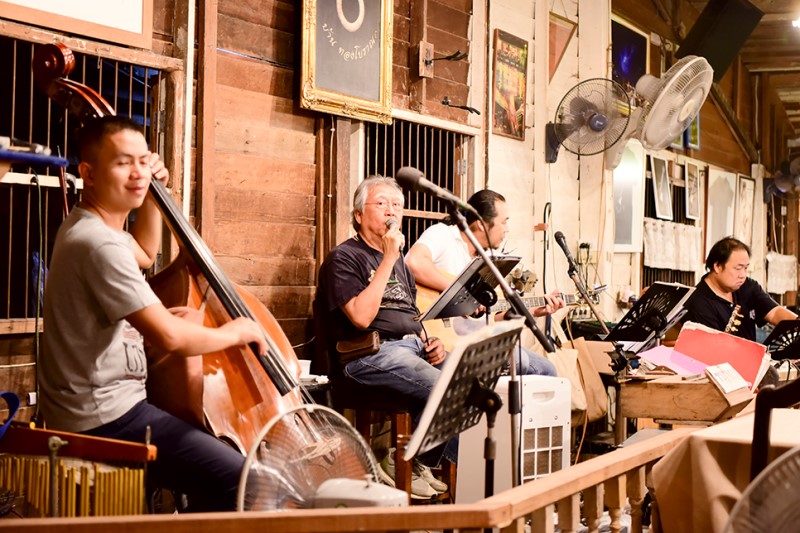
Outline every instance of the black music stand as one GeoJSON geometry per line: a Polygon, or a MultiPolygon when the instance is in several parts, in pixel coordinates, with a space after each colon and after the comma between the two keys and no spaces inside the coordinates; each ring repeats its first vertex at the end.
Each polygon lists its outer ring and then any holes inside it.
{"type": "Polygon", "coordinates": [[[800,320],[783,320],[776,325],[770,335],[765,339],[764,343],[767,347],[767,351],[773,360],[800,359],[800,320]]]}
{"type": "MultiPolygon", "coordinates": [[[[651,346],[684,315],[683,305],[690,295],[694,292],[695,288],[679,284],[672,283],[654,282],[634,305],[611,331],[604,340],[613,342],[617,345],[624,345],[626,351],[635,355],[651,346]]],[[[623,369],[616,367],[621,363],[616,360],[611,365],[618,371],[623,369]]]]}
{"type": "MultiPolygon", "coordinates": [[[[494,290],[498,283],[488,266],[481,257],[475,257],[462,271],[451,285],[440,294],[427,311],[417,317],[417,321],[465,316],[470,316],[478,309],[479,305],[483,305],[487,308],[491,307],[498,299],[494,290]]],[[[493,262],[505,278],[521,260],[519,256],[502,256],[493,258],[493,262]]]]}
{"type": "Polygon", "coordinates": [[[800,320],[783,320],[776,325],[773,330],[764,342],[767,347],[767,351],[773,360],[781,361],[778,367],[782,366],[784,363],[788,364],[787,380],[789,379],[792,366],[800,373],[800,369],[792,361],[796,359],[800,359],[800,320]]]}
{"type": "Polygon", "coordinates": [[[484,450],[485,464],[485,496],[491,496],[493,492],[495,448],[492,432],[497,412],[503,403],[494,389],[511,352],[519,340],[522,328],[519,319],[486,327],[460,340],[455,349],[448,355],[439,377],[431,393],[415,430],[406,448],[403,460],[410,461],[417,453],[423,453],[447,441],[478,423],[483,412],[487,414],[487,433],[484,450]]]}

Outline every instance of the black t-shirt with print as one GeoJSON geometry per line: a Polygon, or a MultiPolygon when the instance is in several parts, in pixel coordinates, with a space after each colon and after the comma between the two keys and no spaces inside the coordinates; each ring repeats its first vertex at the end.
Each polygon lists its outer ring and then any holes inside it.
{"type": "Polygon", "coordinates": [[[741,323],[732,334],[752,341],[756,341],[756,326],[762,326],[765,322],[765,316],[773,309],[779,305],[769,295],[754,279],[747,278],[742,286],[733,293],[733,303],[715,294],[706,281],[707,273],[697,285],[696,289],[684,305],[688,312],[683,318],[684,321],[696,322],[721,331],[725,330],[736,305],[740,305],[741,323]]]}
{"type": "MultiPolygon", "coordinates": [[[[362,333],[350,321],[339,307],[359,294],[368,286],[384,255],[365,244],[360,238],[356,237],[347,240],[332,251],[325,260],[320,270],[318,294],[318,298],[323,298],[324,311],[327,315],[326,324],[332,342],[352,338],[362,333]]],[[[419,334],[422,326],[414,319],[418,312],[416,305],[416,289],[414,277],[401,257],[395,264],[391,275],[384,292],[378,313],[368,329],[376,331],[380,334],[382,339],[398,339],[407,334],[414,333],[419,334]]]]}

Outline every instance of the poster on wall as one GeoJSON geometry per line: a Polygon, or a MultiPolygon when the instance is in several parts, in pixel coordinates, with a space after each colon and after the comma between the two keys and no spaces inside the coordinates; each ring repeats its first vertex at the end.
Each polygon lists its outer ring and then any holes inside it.
{"type": "Polygon", "coordinates": [[[697,164],[687,161],[685,168],[685,189],[686,219],[698,220],[700,216],[700,171],[697,164]]]}
{"type": "Polygon", "coordinates": [[[493,98],[493,133],[521,140],[525,139],[525,123],[527,75],[528,41],[514,36],[496,28],[494,36],[494,51],[493,74],[494,83],[493,98]]]}
{"type": "Polygon", "coordinates": [[[552,80],[555,73],[562,59],[571,39],[577,28],[577,24],[570,20],[554,13],[550,11],[549,18],[549,59],[548,63],[549,73],[549,80],[552,80]]]}
{"type": "Polygon", "coordinates": [[[737,173],[727,172],[717,168],[710,167],[708,173],[708,181],[706,215],[706,253],[718,241],[724,237],[732,235],[734,230],[734,210],[737,186],[737,173]]]}
{"type": "Polygon", "coordinates": [[[3,18],[14,20],[65,32],[150,50],[152,43],[153,0],[0,0],[0,12],[3,18]]]}
{"type": "Polygon", "coordinates": [[[613,171],[613,188],[615,229],[614,252],[642,252],[643,240],[644,195],[645,169],[646,156],[644,148],[639,141],[632,139],[627,142],[619,164],[613,171]]]}
{"type": "Polygon", "coordinates": [[[668,163],[665,159],[650,155],[651,164],[653,195],[654,195],[656,216],[660,219],[673,220],[671,186],[668,171],[668,163]]]}
{"type": "Polygon", "coordinates": [[[611,27],[612,55],[612,79],[622,85],[627,90],[632,90],[641,76],[648,73],[649,61],[649,35],[634,26],[622,18],[612,15],[611,27]]]}
{"type": "Polygon", "coordinates": [[[738,186],[736,196],[736,204],[734,228],[734,236],[749,246],[752,244],[753,229],[755,190],[755,180],[748,176],[739,173],[738,178],[738,186]]]}

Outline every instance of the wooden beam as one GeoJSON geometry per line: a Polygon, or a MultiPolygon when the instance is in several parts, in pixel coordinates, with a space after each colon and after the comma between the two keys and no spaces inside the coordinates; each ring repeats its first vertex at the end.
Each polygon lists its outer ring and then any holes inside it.
{"type": "Polygon", "coordinates": [[[410,99],[409,104],[410,109],[419,112],[423,110],[426,106],[427,98],[427,79],[420,76],[418,68],[421,42],[427,42],[427,21],[428,15],[427,4],[427,0],[410,0],[410,14],[411,12],[410,29],[409,55],[408,62],[410,71],[409,76],[410,81],[409,86],[409,95],[410,99]]]}
{"type": "Polygon", "coordinates": [[[167,71],[183,70],[183,61],[179,59],[170,57],[149,51],[123,47],[110,44],[91,41],[83,38],[72,38],[47,30],[6,20],[0,19],[0,35],[40,44],[63,43],[74,52],[78,52],[98,57],[133,63],[139,66],[167,71]]]}
{"type": "Polygon", "coordinates": [[[717,83],[713,83],[711,89],[710,93],[712,100],[719,110],[734,135],[735,139],[740,145],[752,164],[759,161],[758,153],[748,133],[744,131],[734,111],[723,92],[717,83]]]}
{"type": "Polygon", "coordinates": [[[197,115],[195,125],[197,133],[196,191],[197,189],[196,216],[200,235],[213,251],[213,232],[215,224],[214,209],[214,164],[216,117],[215,107],[216,93],[218,6],[218,0],[209,0],[200,3],[199,12],[200,56],[198,60],[198,90],[197,115]]]}

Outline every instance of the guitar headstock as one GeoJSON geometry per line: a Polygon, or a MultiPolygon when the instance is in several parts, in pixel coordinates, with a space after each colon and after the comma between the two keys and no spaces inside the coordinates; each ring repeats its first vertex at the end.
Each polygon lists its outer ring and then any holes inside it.
{"type": "MultiPolygon", "coordinates": [[[[589,298],[592,304],[599,305],[599,295],[607,289],[607,285],[601,285],[589,290],[588,288],[587,293],[589,298]]],[[[583,296],[580,292],[576,292],[574,297],[577,304],[586,304],[585,300],[583,296]]]]}

